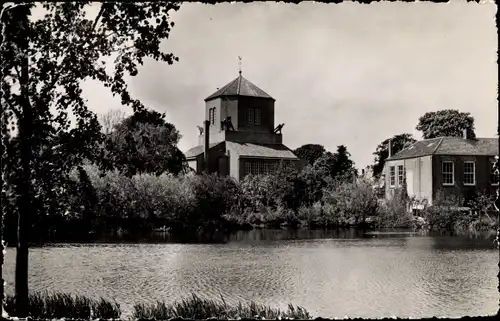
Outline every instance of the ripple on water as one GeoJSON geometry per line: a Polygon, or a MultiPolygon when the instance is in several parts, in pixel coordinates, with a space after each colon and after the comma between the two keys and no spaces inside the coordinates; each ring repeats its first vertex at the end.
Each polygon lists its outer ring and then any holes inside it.
{"type": "MultiPolygon", "coordinates": [[[[480,315],[496,313],[498,298],[496,274],[498,255],[495,249],[459,248],[448,248],[442,238],[437,242],[431,237],[400,237],[365,239],[319,239],[254,242],[250,244],[232,243],[221,245],[172,244],[131,244],[69,245],[33,248],[30,254],[30,290],[65,291],[84,295],[114,298],[122,306],[125,316],[131,314],[133,303],[177,300],[195,293],[202,297],[220,299],[221,294],[228,303],[245,302],[249,300],[284,308],[288,302],[303,306],[316,315],[327,317],[359,316],[364,317],[380,317],[390,315],[405,317],[480,315]]],[[[8,294],[13,292],[15,250],[8,248],[4,269],[8,294]]]]}

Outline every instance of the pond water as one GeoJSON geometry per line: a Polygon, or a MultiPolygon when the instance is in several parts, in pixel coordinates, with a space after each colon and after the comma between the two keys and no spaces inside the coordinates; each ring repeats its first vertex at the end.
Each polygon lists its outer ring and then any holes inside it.
{"type": "MultiPolygon", "coordinates": [[[[188,244],[158,242],[124,243],[55,244],[30,249],[29,274],[30,291],[60,291],[115,299],[122,307],[124,317],[131,316],[133,303],[177,300],[195,293],[201,297],[219,299],[221,294],[228,303],[251,300],[277,307],[285,307],[289,303],[302,306],[315,316],[330,317],[381,317],[385,316],[416,317],[444,316],[451,317],[497,314],[499,298],[497,274],[499,255],[491,237],[430,236],[413,233],[402,233],[363,235],[356,231],[264,230],[238,232],[222,244],[188,244]]],[[[13,293],[15,249],[8,247],[4,269],[7,293],[13,293]]]]}

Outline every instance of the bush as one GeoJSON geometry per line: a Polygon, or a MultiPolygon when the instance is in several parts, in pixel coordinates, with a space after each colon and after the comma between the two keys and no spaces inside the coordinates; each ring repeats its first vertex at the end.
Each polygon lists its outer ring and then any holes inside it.
{"type": "Polygon", "coordinates": [[[320,202],[315,202],[312,206],[308,207],[304,206],[300,207],[298,211],[298,217],[302,224],[306,225],[310,227],[326,227],[334,224],[333,217],[335,216],[334,211],[329,210],[331,209],[329,204],[322,206],[320,202]]]}
{"type": "Polygon", "coordinates": [[[497,224],[488,214],[492,209],[494,199],[494,195],[479,194],[474,196],[466,203],[462,197],[450,196],[445,197],[441,195],[438,196],[434,204],[426,209],[423,214],[431,229],[440,230],[458,231],[465,230],[485,230],[490,229],[497,224]],[[471,210],[459,209],[465,206],[471,210]]]}
{"type": "Polygon", "coordinates": [[[158,302],[154,304],[138,304],[134,306],[134,311],[133,318],[138,319],[147,319],[166,320],[171,318],[202,319],[214,318],[219,319],[252,319],[256,318],[263,319],[276,319],[280,318],[301,319],[312,319],[311,315],[303,307],[295,307],[289,303],[288,310],[284,311],[255,303],[253,301],[244,306],[241,302],[237,305],[227,305],[222,296],[220,301],[202,299],[194,294],[190,298],[184,299],[179,302],[168,304],[164,302],[158,302]]]}
{"type": "Polygon", "coordinates": [[[324,192],[323,202],[326,206],[326,212],[332,216],[332,220],[338,225],[353,224],[363,223],[366,217],[373,215],[377,212],[378,203],[371,184],[367,181],[362,180],[355,182],[348,180],[336,180],[329,182],[324,192]]]}
{"type": "Polygon", "coordinates": [[[413,218],[412,214],[408,212],[408,205],[410,201],[407,197],[404,189],[400,188],[396,189],[393,197],[382,204],[379,209],[377,217],[377,224],[379,227],[394,228],[405,228],[413,226],[413,218]]]}

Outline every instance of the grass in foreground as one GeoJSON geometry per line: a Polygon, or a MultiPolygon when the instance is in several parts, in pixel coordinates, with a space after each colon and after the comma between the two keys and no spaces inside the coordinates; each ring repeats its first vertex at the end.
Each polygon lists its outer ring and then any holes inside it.
{"type": "MultiPolygon", "coordinates": [[[[37,318],[54,318],[95,319],[99,318],[108,319],[115,319],[119,318],[121,314],[119,303],[109,301],[104,299],[92,299],[82,296],[74,296],[64,293],[53,293],[43,292],[29,295],[28,311],[30,317],[37,318]]],[[[11,316],[16,316],[15,299],[13,295],[7,295],[5,303],[5,311],[11,316]]]]}
{"type": "Polygon", "coordinates": [[[255,318],[262,319],[275,319],[279,318],[298,319],[312,319],[311,315],[303,308],[298,306],[296,307],[291,304],[288,305],[288,310],[283,311],[253,302],[243,305],[241,302],[237,305],[227,305],[222,296],[220,302],[208,299],[202,299],[194,294],[189,298],[183,299],[181,301],[168,304],[164,302],[158,302],[154,304],[135,304],[134,309],[133,319],[149,319],[154,318],[157,320],[167,320],[171,318],[180,317],[190,319],[206,319],[210,318],[225,319],[255,318]]]}

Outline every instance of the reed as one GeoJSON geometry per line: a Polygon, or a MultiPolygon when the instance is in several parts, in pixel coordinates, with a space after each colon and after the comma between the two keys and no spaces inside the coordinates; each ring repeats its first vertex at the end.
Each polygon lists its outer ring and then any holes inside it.
{"type": "Polygon", "coordinates": [[[203,299],[192,293],[192,296],[172,303],[167,303],[159,301],[153,304],[136,304],[134,307],[133,319],[147,319],[166,320],[172,318],[203,319],[213,318],[222,319],[279,319],[313,319],[308,311],[301,307],[289,304],[287,310],[282,310],[259,304],[253,301],[246,304],[239,303],[236,305],[228,305],[222,296],[220,301],[209,299],[203,299]]]}
{"type": "MultiPolygon", "coordinates": [[[[29,295],[29,299],[28,308],[30,317],[35,318],[49,319],[58,318],[81,319],[96,319],[100,318],[105,319],[115,319],[119,318],[121,314],[119,303],[109,301],[103,298],[97,299],[91,299],[87,297],[78,295],[73,295],[65,293],[60,293],[38,292],[29,295]]],[[[16,316],[15,297],[11,295],[7,295],[5,302],[5,311],[11,316],[16,316]]]]}

